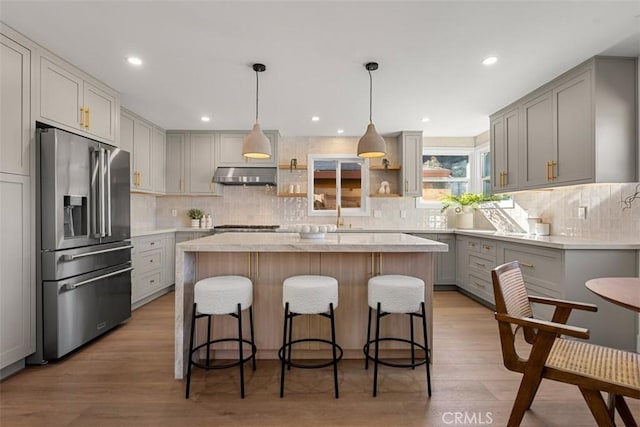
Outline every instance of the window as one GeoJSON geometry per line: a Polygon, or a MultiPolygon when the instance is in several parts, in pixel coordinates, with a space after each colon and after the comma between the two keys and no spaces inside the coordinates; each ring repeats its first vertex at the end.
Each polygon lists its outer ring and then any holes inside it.
{"type": "Polygon", "coordinates": [[[422,177],[422,195],[417,206],[430,207],[440,206],[440,197],[447,194],[453,194],[458,195],[467,192],[473,191],[472,185],[473,169],[473,160],[474,148],[450,148],[444,149],[425,148],[423,151],[422,164],[423,162],[422,177]]]}
{"type": "Polygon", "coordinates": [[[483,194],[487,195],[491,195],[491,183],[490,179],[491,175],[491,158],[488,144],[486,144],[477,148],[477,152],[479,160],[479,167],[480,175],[481,189],[479,189],[483,194]]]}
{"type": "Polygon", "coordinates": [[[368,186],[369,181],[368,170],[368,162],[364,159],[346,155],[318,155],[309,155],[308,184],[309,191],[308,196],[309,216],[336,215],[338,206],[340,206],[342,215],[347,216],[368,215],[368,186]]]}

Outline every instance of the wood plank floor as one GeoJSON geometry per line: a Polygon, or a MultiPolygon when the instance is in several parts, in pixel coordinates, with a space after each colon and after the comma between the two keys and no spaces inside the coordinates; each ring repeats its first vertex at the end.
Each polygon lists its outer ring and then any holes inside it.
{"type": "MultiPolygon", "coordinates": [[[[0,422],[2,426],[202,426],[208,425],[243,426],[394,426],[505,425],[521,376],[502,367],[497,328],[492,312],[455,291],[435,292],[434,311],[434,362],[432,370],[433,397],[426,398],[424,369],[409,370],[383,367],[380,372],[378,398],[371,397],[372,369],[365,372],[362,361],[344,360],[340,363],[340,399],[334,400],[331,369],[311,370],[293,369],[287,376],[284,400],[278,397],[279,365],[276,361],[258,361],[258,371],[246,370],[246,399],[239,399],[238,369],[204,372],[198,369],[193,374],[191,399],[184,400],[184,381],[173,380],[173,293],[166,295],[134,312],[130,321],[62,361],[39,367],[30,367],[0,383],[0,422]]],[[[522,426],[591,426],[595,424],[577,388],[547,381],[542,384],[531,409],[524,418],[522,426]]],[[[636,418],[640,419],[640,403],[632,400],[630,406],[636,418]]]]}

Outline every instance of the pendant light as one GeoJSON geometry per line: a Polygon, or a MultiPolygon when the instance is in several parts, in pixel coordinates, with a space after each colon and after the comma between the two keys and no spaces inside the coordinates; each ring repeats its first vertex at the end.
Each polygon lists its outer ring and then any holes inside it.
{"type": "Polygon", "coordinates": [[[372,121],[372,78],[371,71],[374,71],[378,69],[378,63],[370,62],[364,65],[369,74],[370,82],[370,113],[369,122],[365,134],[359,139],[357,150],[357,156],[365,158],[375,158],[384,157],[386,154],[386,144],[383,138],[378,133],[372,121]]]}
{"type": "Polygon", "coordinates": [[[269,140],[261,130],[258,120],[258,106],[259,82],[258,73],[266,71],[266,67],[264,64],[256,63],[252,65],[256,75],[256,118],[251,132],[243,139],[242,153],[244,157],[261,159],[270,158],[272,154],[271,149],[271,144],[269,140]]]}

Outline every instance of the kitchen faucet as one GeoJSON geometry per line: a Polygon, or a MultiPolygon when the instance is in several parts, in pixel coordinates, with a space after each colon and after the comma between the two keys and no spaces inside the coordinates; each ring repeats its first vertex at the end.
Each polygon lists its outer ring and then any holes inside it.
{"type": "Polygon", "coordinates": [[[337,214],[336,227],[339,228],[344,225],[343,220],[343,219],[341,216],[341,206],[339,205],[337,205],[337,214]]]}

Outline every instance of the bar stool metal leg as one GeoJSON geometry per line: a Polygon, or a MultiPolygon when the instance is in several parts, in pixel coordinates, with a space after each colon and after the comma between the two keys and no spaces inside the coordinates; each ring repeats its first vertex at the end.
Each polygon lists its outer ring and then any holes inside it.
{"type": "Polygon", "coordinates": [[[211,324],[212,316],[208,314],[207,319],[207,342],[206,363],[208,367],[210,364],[210,350],[211,330],[211,324]]]}
{"type": "Polygon", "coordinates": [[[240,378],[241,394],[241,398],[244,399],[244,373],[243,352],[242,329],[242,322],[241,305],[242,304],[238,303],[237,315],[238,325],[238,340],[239,356],[240,378]]]}
{"type": "Polygon", "coordinates": [[[430,365],[430,352],[428,343],[428,339],[426,319],[425,303],[423,301],[421,304],[422,317],[423,335],[425,351],[426,368],[427,378],[428,395],[430,398],[432,393],[431,390],[430,365]]]}
{"type": "Polygon", "coordinates": [[[285,305],[283,333],[282,347],[281,368],[281,373],[280,394],[280,398],[282,398],[284,394],[284,389],[285,367],[285,354],[287,339],[287,331],[289,312],[289,304],[288,301],[285,305]]]}
{"type": "Polygon", "coordinates": [[[377,382],[378,372],[379,350],[379,340],[380,342],[379,336],[380,328],[381,308],[381,304],[379,301],[377,304],[376,318],[375,341],[374,369],[373,397],[376,397],[377,393],[377,382]]]}
{"type": "Polygon", "coordinates": [[[366,350],[365,357],[365,369],[368,370],[369,352],[369,348],[371,329],[371,325],[372,309],[373,308],[369,307],[368,312],[367,336],[366,344],[365,346],[366,350]]]}
{"type": "MultiPolygon", "coordinates": [[[[249,309],[250,327],[250,331],[252,347],[251,351],[253,352],[253,345],[255,345],[254,333],[253,312],[252,307],[254,306],[250,306],[249,309]]],[[[256,359],[255,354],[254,354],[252,362],[254,372],[256,369],[256,359]]]]}
{"type": "Polygon", "coordinates": [[[338,382],[337,359],[336,344],[335,331],[334,312],[333,303],[330,303],[330,315],[331,327],[332,347],[333,365],[334,377],[335,399],[339,398],[338,382]]]}
{"type": "Polygon", "coordinates": [[[289,322],[288,337],[288,341],[289,345],[287,355],[288,353],[287,362],[287,370],[291,370],[292,352],[292,337],[293,323],[294,315],[291,313],[289,313],[289,322]]]}
{"type": "MultiPolygon", "coordinates": [[[[411,365],[415,365],[415,345],[414,336],[413,313],[409,313],[410,326],[410,330],[411,352],[411,365]]],[[[413,366],[410,368],[415,371],[415,366],[413,366]]]]}
{"type": "Polygon", "coordinates": [[[187,363],[188,367],[185,397],[187,400],[189,397],[190,389],[191,369],[192,365],[191,363],[193,343],[194,339],[194,335],[196,316],[196,303],[193,304],[193,309],[191,327],[190,343],[188,353],[188,358],[187,363]]]}

